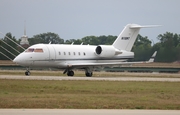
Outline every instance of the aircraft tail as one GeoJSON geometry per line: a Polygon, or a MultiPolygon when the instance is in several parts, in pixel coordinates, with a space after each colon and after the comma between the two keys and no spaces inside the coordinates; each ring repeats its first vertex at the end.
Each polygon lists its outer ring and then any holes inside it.
{"type": "Polygon", "coordinates": [[[137,37],[137,35],[138,35],[141,28],[153,27],[157,27],[158,25],[143,26],[135,24],[127,24],[123,30],[119,35],[112,45],[116,48],[120,50],[132,51],[131,50],[133,45],[137,37]]]}

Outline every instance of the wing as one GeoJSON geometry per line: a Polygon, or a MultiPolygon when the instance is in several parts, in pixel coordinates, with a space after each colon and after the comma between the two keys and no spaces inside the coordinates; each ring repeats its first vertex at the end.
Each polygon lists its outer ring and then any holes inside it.
{"type": "Polygon", "coordinates": [[[72,63],[67,63],[67,66],[70,67],[80,67],[95,66],[102,66],[106,67],[113,66],[128,65],[136,64],[145,63],[149,63],[154,62],[154,59],[157,53],[157,51],[155,51],[149,60],[150,61],[145,61],[131,62],[120,62],[106,63],[74,63],[70,64],[72,63]]]}

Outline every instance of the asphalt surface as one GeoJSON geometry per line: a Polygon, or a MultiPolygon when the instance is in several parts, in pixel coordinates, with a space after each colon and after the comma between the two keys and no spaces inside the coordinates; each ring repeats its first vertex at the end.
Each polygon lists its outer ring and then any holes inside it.
{"type": "Polygon", "coordinates": [[[180,110],[116,110],[100,109],[0,109],[0,115],[178,115],[180,114],[180,110]]]}
{"type": "Polygon", "coordinates": [[[76,77],[60,76],[61,77],[55,76],[26,76],[10,75],[0,75],[0,79],[16,79],[31,80],[87,80],[94,81],[92,80],[103,81],[151,81],[166,82],[164,81],[171,82],[180,82],[180,78],[158,78],[142,77],[76,77]]]}

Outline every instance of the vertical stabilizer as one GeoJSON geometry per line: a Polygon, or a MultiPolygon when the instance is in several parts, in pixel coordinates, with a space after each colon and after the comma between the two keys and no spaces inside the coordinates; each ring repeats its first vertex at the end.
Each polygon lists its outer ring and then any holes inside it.
{"type": "Polygon", "coordinates": [[[116,48],[120,50],[132,51],[131,50],[133,45],[137,37],[137,35],[138,35],[141,28],[152,27],[156,27],[156,25],[145,26],[141,26],[136,24],[127,24],[123,30],[117,38],[112,45],[116,48]]]}

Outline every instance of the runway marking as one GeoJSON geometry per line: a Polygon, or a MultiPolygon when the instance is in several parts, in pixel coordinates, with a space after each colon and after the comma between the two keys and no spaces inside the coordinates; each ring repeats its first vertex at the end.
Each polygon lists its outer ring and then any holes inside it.
{"type": "Polygon", "coordinates": [[[75,77],[59,76],[61,77],[53,76],[25,76],[9,75],[0,75],[0,79],[15,79],[30,80],[82,80],[97,81],[151,81],[166,82],[180,82],[180,78],[157,78],[141,77],[75,77]]]}

